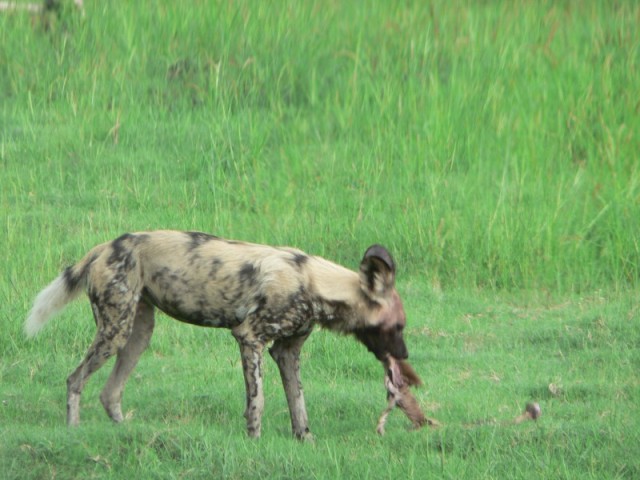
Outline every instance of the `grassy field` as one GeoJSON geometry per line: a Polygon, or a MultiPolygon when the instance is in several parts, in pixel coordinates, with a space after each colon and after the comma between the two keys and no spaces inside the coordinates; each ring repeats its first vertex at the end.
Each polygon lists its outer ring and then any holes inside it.
{"type": "Polygon", "coordinates": [[[16,12],[0,14],[0,324],[0,478],[471,478],[639,478],[640,472],[640,302],[638,293],[640,270],[640,6],[635,2],[291,1],[87,2],[83,14],[70,7],[45,17],[16,12]],[[292,245],[355,268],[366,247],[375,242],[389,246],[399,265],[399,286],[409,318],[407,335],[413,364],[427,385],[415,392],[429,413],[445,425],[440,430],[409,432],[399,411],[392,415],[384,438],[375,435],[375,422],[385,403],[381,367],[352,340],[317,331],[305,345],[302,372],[315,445],[291,440],[286,404],[274,364],[265,364],[266,413],[262,440],[250,441],[244,433],[242,375],[237,347],[228,332],[197,329],[161,317],[151,345],[129,383],[123,404],[131,419],[118,427],[111,425],[97,399],[109,367],[95,374],[83,395],[83,424],[72,432],[65,427],[65,381],[93,338],[88,302],[75,303],[36,340],[27,343],[20,329],[34,295],[63,268],[81,257],[90,247],[126,232],[159,228],[199,230],[248,241],[292,245]],[[537,424],[506,425],[531,400],[539,401],[544,414],[537,424]]]}

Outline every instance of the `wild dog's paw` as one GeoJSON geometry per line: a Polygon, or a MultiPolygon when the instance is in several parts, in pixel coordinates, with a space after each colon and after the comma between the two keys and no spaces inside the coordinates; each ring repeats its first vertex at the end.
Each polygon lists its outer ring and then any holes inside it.
{"type": "Polygon", "coordinates": [[[306,443],[315,443],[315,438],[311,432],[307,429],[307,430],[301,433],[295,432],[294,433],[295,438],[300,441],[306,443]]]}

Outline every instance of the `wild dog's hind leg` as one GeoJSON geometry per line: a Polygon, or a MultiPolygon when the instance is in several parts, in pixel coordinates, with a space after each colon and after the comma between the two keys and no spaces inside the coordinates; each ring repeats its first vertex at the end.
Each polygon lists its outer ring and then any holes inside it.
{"type": "Polygon", "coordinates": [[[261,431],[261,420],[264,407],[263,378],[262,380],[262,359],[264,347],[264,343],[258,340],[250,341],[234,332],[234,336],[239,343],[246,391],[246,408],[244,414],[247,424],[247,431],[249,436],[255,438],[260,437],[261,431]]]}
{"type": "Polygon", "coordinates": [[[141,300],[138,304],[132,331],[125,346],[118,352],[116,363],[100,396],[100,400],[111,419],[115,422],[120,422],[124,419],[121,407],[122,395],[127,379],[135,367],[141,355],[148,345],[154,329],[154,310],[152,306],[141,300]]]}
{"type": "Polygon", "coordinates": [[[308,420],[302,386],[299,373],[299,359],[301,347],[308,336],[285,339],[280,339],[275,341],[269,352],[278,365],[290,411],[292,430],[296,438],[303,440],[312,440],[313,438],[309,430],[308,424],[308,420]]]}
{"type": "Polygon", "coordinates": [[[67,422],[69,426],[75,426],[79,424],[80,416],[79,412],[80,406],[80,397],[83,389],[90,376],[96,371],[112,356],[125,345],[132,329],[135,312],[135,304],[119,304],[119,312],[114,312],[114,308],[109,308],[92,301],[92,306],[98,327],[98,332],[83,361],[69,377],[67,381],[67,422]]]}

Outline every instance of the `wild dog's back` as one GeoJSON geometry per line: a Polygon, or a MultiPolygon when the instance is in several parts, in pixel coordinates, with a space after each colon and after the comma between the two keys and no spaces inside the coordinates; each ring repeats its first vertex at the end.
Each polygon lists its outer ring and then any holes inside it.
{"type": "Polygon", "coordinates": [[[241,323],[248,315],[264,307],[275,309],[289,297],[299,291],[305,284],[300,265],[300,254],[268,246],[226,240],[196,232],[158,231],[160,232],[133,234],[142,240],[137,245],[138,252],[144,264],[143,279],[144,284],[143,297],[162,310],[179,320],[203,326],[231,328],[241,323]]]}

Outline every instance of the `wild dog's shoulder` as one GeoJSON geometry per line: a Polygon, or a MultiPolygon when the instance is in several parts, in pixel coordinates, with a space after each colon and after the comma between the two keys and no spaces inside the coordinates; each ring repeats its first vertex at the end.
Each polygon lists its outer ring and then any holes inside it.
{"type": "Polygon", "coordinates": [[[308,256],[307,260],[301,266],[301,270],[308,282],[312,291],[316,296],[324,301],[333,302],[341,302],[352,303],[357,299],[359,290],[359,278],[356,272],[322,257],[316,256],[308,256]]]}

